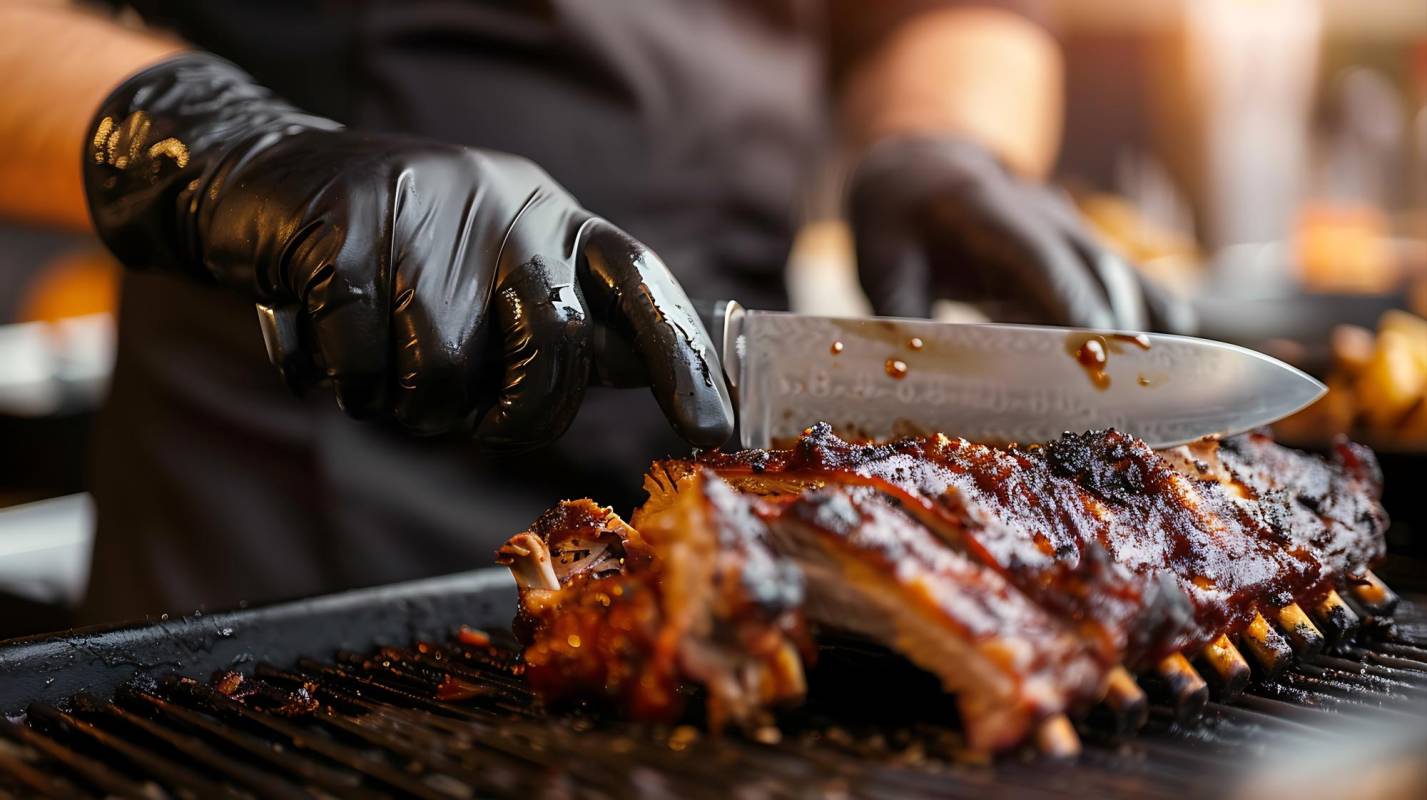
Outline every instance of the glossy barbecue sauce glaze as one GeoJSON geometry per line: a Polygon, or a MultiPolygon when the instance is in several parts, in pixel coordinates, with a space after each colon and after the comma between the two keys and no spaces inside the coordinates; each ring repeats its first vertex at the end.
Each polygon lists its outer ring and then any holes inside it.
{"type": "Polygon", "coordinates": [[[870,487],[829,486],[809,492],[777,495],[758,505],[778,539],[807,553],[809,546],[819,554],[808,559],[812,564],[831,564],[834,575],[810,593],[854,598],[850,604],[868,611],[838,611],[823,623],[847,627],[902,651],[948,685],[976,697],[962,713],[972,737],[991,750],[1018,741],[1038,716],[1094,703],[1107,668],[1072,626],[1041,608],[998,573],[959,551],[949,547],[884,494],[870,487]],[[976,678],[966,663],[949,663],[941,657],[919,662],[917,657],[942,650],[932,643],[945,635],[969,644],[968,658],[981,660],[975,669],[995,672],[1005,680],[989,682],[976,678]],[[896,644],[924,635],[923,647],[896,644]],[[1006,681],[1019,688],[1011,692],[1004,688],[1006,681]],[[1000,708],[994,715],[984,713],[991,706],[1000,708]]]}
{"type": "MultiPolygon", "coordinates": [[[[704,461],[737,485],[773,493],[824,483],[868,485],[886,493],[947,542],[1001,572],[1023,592],[1101,642],[1102,652],[1135,665],[1181,650],[1191,654],[1222,633],[1234,633],[1250,621],[1258,607],[1274,608],[1322,588],[1331,577],[1309,548],[1293,546],[1282,528],[1265,522],[1295,502],[1293,488],[1255,499],[1237,498],[1218,482],[1188,478],[1137,438],[1113,431],[1070,435],[1043,448],[1000,449],[942,437],[915,437],[880,445],[849,445],[822,423],[809,429],[790,450],[711,454],[704,461]]],[[[1361,525],[1348,538],[1380,538],[1380,530],[1361,525]]]]}

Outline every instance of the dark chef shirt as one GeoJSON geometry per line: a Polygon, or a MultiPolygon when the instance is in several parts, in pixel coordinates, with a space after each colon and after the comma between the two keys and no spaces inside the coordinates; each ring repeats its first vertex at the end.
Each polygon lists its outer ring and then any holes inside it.
{"type": "MultiPolygon", "coordinates": [[[[758,308],[785,304],[781,275],[804,185],[823,136],[831,76],[909,14],[940,3],[846,0],[372,0],[156,0],[132,3],[148,21],[235,62],[297,105],[359,128],[393,130],[521,154],[539,163],[586,205],[656,249],[695,298],[733,297],[758,308]]],[[[496,546],[561,497],[594,496],[626,512],[639,498],[639,477],[652,458],[688,450],[672,436],[647,391],[591,391],[571,432],[552,448],[517,458],[483,457],[467,443],[411,439],[390,428],[347,420],[323,391],[301,400],[286,393],[265,361],[252,304],[233,293],[163,275],[131,274],[124,277],[117,363],[111,397],[100,419],[94,481],[99,519],[86,621],[259,602],[461,570],[489,564],[496,546]]]]}

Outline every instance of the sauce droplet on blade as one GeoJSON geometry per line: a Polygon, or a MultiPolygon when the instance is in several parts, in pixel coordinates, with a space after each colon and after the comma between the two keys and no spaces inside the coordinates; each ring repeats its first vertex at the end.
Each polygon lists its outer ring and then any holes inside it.
{"type": "Polygon", "coordinates": [[[892,378],[898,380],[905,378],[908,371],[908,365],[902,360],[893,357],[887,359],[884,369],[887,375],[892,378]]]}
{"type": "Polygon", "coordinates": [[[1084,366],[1098,368],[1104,367],[1108,359],[1103,343],[1097,339],[1091,339],[1082,344],[1077,353],[1077,360],[1084,366]]]}
{"type": "Polygon", "coordinates": [[[907,346],[910,350],[919,351],[924,348],[924,341],[919,337],[912,337],[907,342],[907,346]]]}
{"type": "Polygon", "coordinates": [[[830,349],[831,354],[835,356],[841,354],[845,347],[843,341],[834,341],[831,346],[830,349]]]}
{"type": "Polygon", "coordinates": [[[1133,334],[1112,334],[1110,338],[1118,341],[1127,342],[1133,344],[1142,350],[1147,351],[1151,349],[1152,344],[1148,336],[1143,333],[1137,333],[1133,334]]]}
{"type": "MultiPolygon", "coordinates": [[[[1095,387],[1100,390],[1109,389],[1111,381],[1106,368],[1111,354],[1121,354],[1125,352],[1123,342],[1147,352],[1153,345],[1148,336],[1142,333],[1100,333],[1072,332],[1066,338],[1065,349],[1085,371],[1095,387]]],[[[1140,374],[1138,382],[1141,386],[1152,386],[1151,380],[1140,374]]]]}

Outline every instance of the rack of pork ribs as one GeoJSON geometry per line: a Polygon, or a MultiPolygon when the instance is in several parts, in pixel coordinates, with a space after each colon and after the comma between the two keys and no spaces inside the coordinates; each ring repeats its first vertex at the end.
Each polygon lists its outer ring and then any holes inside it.
{"type": "Polygon", "coordinates": [[[1123,733],[1143,725],[1152,699],[1189,721],[1201,712],[1210,694],[1232,699],[1256,672],[1271,678],[1293,661],[1355,634],[1363,619],[1389,617],[1397,598],[1368,568],[1385,553],[1380,474],[1371,451],[1344,441],[1328,459],[1286,449],[1261,432],[1161,451],[1114,430],[1065,436],[1044,446],[994,447],[938,435],[878,443],[850,443],[818,423],[786,450],[751,450],[656,462],[645,480],[649,498],[628,523],[589,500],[563,502],[500,549],[522,592],[517,633],[524,639],[526,678],[545,701],[595,703],[640,720],[673,720],[684,712],[682,685],[702,688],[711,727],[763,725],[776,706],[797,703],[805,691],[803,668],[814,651],[808,629],[871,639],[934,675],[956,699],[969,747],[991,753],[1031,743],[1047,754],[1073,755],[1080,745],[1071,720],[1098,708],[1123,733]]]}

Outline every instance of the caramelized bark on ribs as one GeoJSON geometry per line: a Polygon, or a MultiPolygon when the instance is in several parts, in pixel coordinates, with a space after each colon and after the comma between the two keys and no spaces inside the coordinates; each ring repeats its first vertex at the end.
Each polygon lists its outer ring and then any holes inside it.
{"type": "Polygon", "coordinates": [[[1320,580],[1320,565],[1308,554],[1289,547],[1279,531],[1265,525],[1259,515],[1241,505],[1218,483],[1193,480],[1181,473],[1170,461],[1133,436],[1112,430],[1081,434],[1067,434],[1043,449],[1051,469],[1076,481],[1128,524],[1107,529],[1107,547],[1116,561],[1141,574],[1164,573],[1172,575],[1194,608],[1196,626],[1171,648],[1194,652],[1222,633],[1235,633],[1255,620],[1259,607],[1280,608],[1320,580]]]}
{"type": "Polygon", "coordinates": [[[1107,671],[1069,627],[1051,617],[993,571],[949,547],[869,487],[828,487],[759,504],[772,530],[774,547],[800,564],[807,581],[806,613],[820,627],[851,632],[882,643],[939,678],[945,689],[956,695],[969,745],[986,753],[1011,747],[1026,739],[1038,723],[1052,715],[1089,706],[1107,671]]]}
{"type": "Polygon", "coordinates": [[[658,462],[645,478],[650,500],[635,513],[633,528],[589,501],[562,504],[501,550],[522,588],[522,623],[530,683],[548,699],[603,697],[636,718],[671,719],[679,715],[689,683],[707,689],[711,722],[755,720],[763,707],[801,695],[801,607],[821,624],[879,640],[938,677],[957,696],[971,745],[992,751],[1069,726],[1064,713],[1080,711],[1101,692],[1127,709],[1145,702],[1120,664],[1149,668],[1203,702],[1204,687],[1184,658],[1198,653],[1227,686],[1248,679],[1248,668],[1229,637],[1236,634],[1267,673],[1293,653],[1268,621],[1297,620],[1303,636],[1319,634],[1294,602],[1324,593],[1314,615],[1340,601],[1331,589],[1346,578],[1390,610],[1391,594],[1366,569],[1381,553],[1385,517],[1377,500],[1380,482],[1371,453],[1345,444],[1331,463],[1290,451],[1259,435],[1158,453],[1134,437],[1111,431],[1066,436],[1046,446],[997,448],[939,436],[909,438],[885,444],[851,444],[817,424],[787,450],[754,450],[658,462]]]}
{"type": "Polygon", "coordinates": [[[673,721],[683,714],[688,686],[701,687],[706,694],[709,725],[717,730],[726,722],[755,725],[766,707],[800,699],[804,690],[802,669],[801,574],[766,547],[766,528],[740,497],[710,473],[689,474],[663,508],[640,516],[641,531],[624,524],[614,513],[587,500],[562,503],[500,549],[500,560],[511,568],[522,591],[517,631],[526,642],[525,669],[530,686],[549,702],[601,700],[634,719],[673,721]]]}
{"type": "Polygon", "coordinates": [[[1309,587],[1294,587],[1294,599],[1309,606],[1333,639],[1352,631],[1357,617],[1339,599],[1334,589],[1345,588],[1362,609],[1373,615],[1390,615],[1397,597],[1368,570],[1385,555],[1386,512],[1381,505],[1381,471],[1370,449],[1342,439],[1335,443],[1330,461],[1278,445],[1267,432],[1256,432],[1220,441],[1204,440],[1167,453],[1181,471],[1208,483],[1218,483],[1237,506],[1257,521],[1284,548],[1313,560],[1319,567],[1318,581],[1309,587]]]}
{"type": "MultiPolygon", "coordinates": [[[[1072,478],[1054,471],[1041,454],[995,448],[941,436],[912,437],[885,444],[851,444],[834,436],[829,425],[812,426],[790,450],[712,454],[700,460],[742,491],[764,494],[787,493],[827,484],[870,486],[898,500],[907,511],[952,546],[997,571],[1044,608],[1076,627],[1106,665],[1126,659],[1133,663],[1168,653],[1184,643],[1188,614],[1182,595],[1158,576],[1136,574],[1114,560],[1113,544],[1137,537],[1140,523],[1086,490],[1072,478]]],[[[674,474],[691,467],[664,461],[655,471],[674,474]]]]}
{"type": "Polygon", "coordinates": [[[1186,448],[1206,475],[1226,486],[1231,493],[1259,507],[1259,516],[1289,546],[1306,550],[1320,565],[1325,577],[1348,578],[1359,574],[1386,555],[1384,535],[1389,519],[1380,503],[1382,479],[1376,459],[1368,448],[1342,439],[1335,444],[1331,461],[1278,445],[1267,432],[1254,432],[1218,442],[1200,442],[1186,448]]]}
{"type": "Polygon", "coordinates": [[[1338,576],[1358,576],[1382,550],[1383,511],[1377,501],[1378,477],[1372,455],[1361,447],[1341,445],[1335,464],[1282,448],[1261,434],[1238,438],[1222,446],[1220,480],[1206,476],[1182,453],[1157,453],[1135,437],[1115,431],[1069,434],[1044,447],[1001,449],[943,437],[913,437],[881,445],[849,444],[820,424],[809,429],[791,449],[708,456],[703,460],[743,490],[769,494],[829,483],[872,485],[899,499],[937,534],[999,569],[1033,599],[1065,618],[1082,620],[1082,632],[1101,641],[1102,649],[1140,667],[1179,651],[1194,653],[1220,636],[1246,630],[1260,614],[1324,592],[1338,576]]]}

